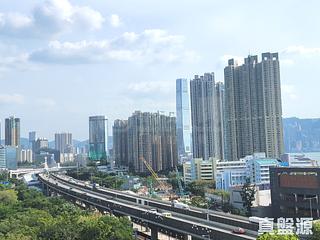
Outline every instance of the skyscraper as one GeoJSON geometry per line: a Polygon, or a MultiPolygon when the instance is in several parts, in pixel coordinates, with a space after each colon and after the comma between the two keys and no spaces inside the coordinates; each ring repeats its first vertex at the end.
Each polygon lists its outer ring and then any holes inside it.
{"type": "Polygon", "coordinates": [[[216,142],[216,158],[223,160],[225,159],[225,114],[224,85],[222,82],[217,82],[215,88],[215,99],[216,119],[216,125],[217,127],[215,133],[217,141],[216,142]]]}
{"type": "Polygon", "coordinates": [[[17,155],[20,155],[19,147],[13,146],[5,146],[5,154],[6,164],[6,168],[10,170],[14,170],[17,169],[17,162],[18,162],[20,158],[21,157],[17,155]]]}
{"type": "Polygon", "coordinates": [[[143,112],[137,111],[128,119],[128,153],[129,167],[138,172],[144,172],[148,171],[143,161],[144,160],[156,171],[174,168],[177,164],[176,128],[176,118],[172,116],[167,116],[158,112],[158,113],[143,112]]]}
{"type": "Polygon", "coordinates": [[[94,161],[105,160],[107,159],[107,144],[108,128],[108,124],[107,126],[108,121],[106,117],[104,116],[92,116],[90,117],[89,118],[89,159],[94,161]]]}
{"type": "Polygon", "coordinates": [[[56,133],[55,136],[55,149],[59,151],[61,152],[59,153],[71,153],[72,149],[72,134],[70,133],[56,133]]]}
{"type": "Polygon", "coordinates": [[[116,120],[114,121],[113,130],[113,151],[115,163],[116,166],[128,166],[128,121],[126,120],[116,120]]]}
{"type": "Polygon", "coordinates": [[[188,83],[187,79],[177,79],[176,82],[176,115],[177,113],[176,120],[177,139],[178,147],[178,152],[179,156],[187,154],[191,152],[191,128],[190,109],[189,96],[188,83]]]}
{"type": "Polygon", "coordinates": [[[1,145],[0,146],[0,169],[5,169],[6,167],[6,151],[5,146],[1,145]]]}
{"type": "Polygon", "coordinates": [[[193,155],[194,158],[202,158],[207,161],[210,157],[214,157],[218,156],[216,147],[217,143],[216,135],[217,127],[216,116],[215,93],[215,86],[214,73],[205,73],[204,76],[200,76],[196,75],[194,79],[190,81],[191,105],[192,133],[193,155]]]}
{"type": "Polygon", "coordinates": [[[29,148],[32,149],[35,141],[36,141],[36,132],[35,131],[31,131],[30,133],[29,131],[29,148]]]}
{"type": "Polygon", "coordinates": [[[8,146],[20,146],[20,119],[12,116],[10,117],[5,119],[5,145],[8,146]]]}
{"type": "Polygon", "coordinates": [[[38,153],[36,154],[40,153],[41,149],[47,149],[49,148],[49,144],[48,139],[44,138],[37,138],[36,142],[35,140],[34,149],[34,153],[38,153]]]}
{"type": "Polygon", "coordinates": [[[279,158],[283,151],[282,107],[281,102],[280,73],[278,53],[263,53],[261,62],[258,62],[258,56],[249,56],[245,59],[244,64],[239,66],[232,58],[228,62],[228,66],[224,68],[225,84],[226,128],[227,160],[235,160],[257,152],[265,152],[268,157],[279,158]]]}

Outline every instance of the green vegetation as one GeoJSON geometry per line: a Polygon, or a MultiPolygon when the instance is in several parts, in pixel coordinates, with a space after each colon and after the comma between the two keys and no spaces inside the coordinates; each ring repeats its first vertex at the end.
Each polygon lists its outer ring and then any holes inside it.
{"type": "Polygon", "coordinates": [[[310,236],[310,240],[319,240],[320,238],[320,222],[319,220],[315,222],[314,221],[312,231],[313,233],[311,237],[310,236]]]}
{"type": "Polygon", "coordinates": [[[124,181],[121,177],[115,175],[109,174],[102,172],[97,171],[96,168],[81,168],[83,169],[75,170],[69,170],[67,173],[68,176],[81,180],[86,181],[90,181],[93,183],[97,183],[102,186],[109,188],[117,189],[121,189],[121,185],[125,182],[124,181]]]}
{"type": "Polygon", "coordinates": [[[246,210],[246,215],[248,216],[252,216],[252,208],[253,202],[255,199],[255,195],[256,191],[255,189],[255,185],[252,185],[250,181],[250,178],[247,178],[246,181],[247,182],[243,185],[241,195],[243,202],[243,206],[246,210]]]}
{"type": "Polygon", "coordinates": [[[27,188],[23,183],[18,182],[12,190],[5,186],[0,189],[0,239],[7,240],[43,240],[47,239],[52,240],[85,240],[89,239],[96,240],[103,240],[107,239],[114,240],[132,240],[132,229],[131,224],[127,218],[118,218],[82,210],[74,205],[58,197],[52,197],[48,198],[36,190],[27,188]]]}
{"type": "Polygon", "coordinates": [[[200,196],[195,196],[194,198],[193,196],[190,202],[191,205],[196,207],[203,208],[208,208],[209,202],[204,198],[200,196]]]}
{"type": "Polygon", "coordinates": [[[199,196],[204,197],[206,192],[208,188],[214,188],[214,181],[210,181],[198,180],[199,181],[194,181],[187,184],[186,188],[186,192],[187,191],[196,196],[199,196]]]}
{"type": "Polygon", "coordinates": [[[168,176],[168,183],[172,185],[173,190],[177,191],[179,190],[179,186],[176,173],[175,171],[170,171],[167,176],[168,176]]]}
{"type": "Polygon", "coordinates": [[[256,239],[258,240],[299,240],[299,238],[295,235],[283,235],[277,234],[275,231],[274,233],[270,234],[272,233],[266,233],[262,235],[261,235],[256,239]]]}

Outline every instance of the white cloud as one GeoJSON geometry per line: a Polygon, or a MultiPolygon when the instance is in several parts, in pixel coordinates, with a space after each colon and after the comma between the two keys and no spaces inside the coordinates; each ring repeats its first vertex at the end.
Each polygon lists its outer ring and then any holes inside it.
{"type": "Polygon", "coordinates": [[[171,83],[167,83],[162,81],[150,81],[146,82],[140,82],[131,84],[128,86],[128,90],[131,92],[132,91],[138,93],[157,93],[161,92],[163,93],[167,93],[172,91],[171,85],[172,85],[171,83]]]}
{"type": "Polygon", "coordinates": [[[29,54],[25,52],[22,52],[14,46],[10,45],[7,45],[0,43],[0,73],[12,69],[24,70],[30,67],[28,61],[29,58],[29,54]]]}
{"type": "Polygon", "coordinates": [[[36,100],[36,104],[41,107],[48,109],[50,109],[56,106],[56,104],[55,100],[54,100],[50,98],[37,98],[36,100]]]}
{"type": "Polygon", "coordinates": [[[281,65],[290,66],[294,65],[295,61],[292,59],[281,59],[280,61],[281,65]]]}
{"type": "Polygon", "coordinates": [[[12,68],[19,69],[23,70],[28,61],[28,54],[23,53],[18,55],[12,56],[1,56],[0,59],[0,72],[2,72],[12,68]]]}
{"type": "Polygon", "coordinates": [[[228,63],[228,60],[233,59],[240,65],[243,64],[244,60],[244,57],[232,55],[231,54],[227,54],[222,56],[221,55],[220,60],[224,66],[228,63]]]}
{"type": "Polygon", "coordinates": [[[286,100],[287,99],[292,100],[296,100],[298,97],[296,87],[293,85],[287,84],[283,84],[281,85],[282,95],[283,95],[282,98],[286,100]]]}
{"type": "Polygon", "coordinates": [[[110,22],[111,26],[116,27],[118,27],[122,24],[119,16],[115,14],[112,14],[110,17],[110,22]]]}
{"type": "Polygon", "coordinates": [[[318,49],[317,47],[313,48],[306,47],[301,45],[297,46],[293,45],[294,46],[290,46],[283,50],[282,53],[287,54],[292,54],[309,55],[319,55],[320,53],[320,46],[318,49]]]}
{"type": "Polygon", "coordinates": [[[90,41],[68,42],[53,41],[45,48],[34,51],[31,55],[31,60],[41,62],[64,64],[77,64],[86,63],[105,62],[113,60],[122,61],[127,61],[140,63],[169,62],[193,62],[199,59],[198,55],[194,52],[185,48],[184,43],[185,40],[183,36],[177,35],[169,35],[166,31],[157,29],[148,29],[139,34],[131,32],[131,33],[126,32],[121,36],[112,40],[90,41]]]}
{"type": "Polygon", "coordinates": [[[0,94],[0,104],[24,104],[25,100],[24,102],[24,96],[23,96],[19,94],[0,94]]]}
{"type": "Polygon", "coordinates": [[[31,18],[26,16],[19,13],[0,13],[0,26],[3,27],[5,26],[9,28],[18,29],[28,27],[32,24],[32,20],[31,18]]]}
{"type": "Polygon", "coordinates": [[[67,0],[47,0],[35,7],[30,16],[19,13],[0,13],[0,33],[8,35],[13,35],[27,37],[35,37],[51,35],[58,33],[65,30],[79,29],[84,30],[96,30],[101,28],[104,21],[105,21],[101,13],[88,7],[78,6],[73,5],[67,0]]]}

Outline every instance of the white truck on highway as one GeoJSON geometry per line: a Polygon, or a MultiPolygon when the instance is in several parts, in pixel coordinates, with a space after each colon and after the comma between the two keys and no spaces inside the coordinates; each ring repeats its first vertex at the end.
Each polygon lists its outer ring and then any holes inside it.
{"type": "Polygon", "coordinates": [[[250,216],[252,217],[249,217],[249,220],[250,222],[259,224],[261,222],[268,222],[269,221],[268,218],[263,218],[254,216],[250,216]]]}
{"type": "Polygon", "coordinates": [[[184,209],[189,210],[190,208],[187,204],[179,202],[180,201],[174,200],[172,202],[172,206],[176,208],[184,209]]]}

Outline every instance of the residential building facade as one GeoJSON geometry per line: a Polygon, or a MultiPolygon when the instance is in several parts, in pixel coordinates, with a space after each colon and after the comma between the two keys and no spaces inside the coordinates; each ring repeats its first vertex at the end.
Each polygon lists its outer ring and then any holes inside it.
{"type": "Polygon", "coordinates": [[[1,145],[0,146],[0,169],[6,169],[6,153],[5,146],[1,145]]]}
{"type": "Polygon", "coordinates": [[[130,168],[137,172],[144,172],[148,171],[145,165],[144,161],[152,167],[156,171],[173,168],[177,165],[177,157],[176,132],[176,118],[172,116],[167,116],[163,114],[157,113],[144,112],[136,111],[128,120],[128,160],[130,168]]]}
{"type": "Polygon", "coordinates": [[[249,56],[245,58],[243,65],[238,65],[234,59],[230,59],[227,66],[224,70],[225,85],[226,133],[226,142],[227,146],[226,157],[227,160],[235,160],[257,152],[265,152],[268,158],[279,158],[284,150],[283,139],[282,116],[281,91],[280,84],[280,71],[278,53],[263,53],[261,62],[258,62],[258,56],[249,56]]]}
{"type": "Polygon", "coordinates": [[[73,146],[72,137],[72,133],[55,133],[55,149],[59,151],[61,152],[59,153],[72,153],[72,144],[73,146]]]}
{"type": "Polygon", "coordinates": [[[225,140],[225,108],[224,89],[224,85],[222,82],[218,82],[215,86],[215,105],[216,115],[215,113],[216,119],[216,132],[215,130],[216,140],[215,142],[216,146],[216,155],[215,155],[217,159],[224,160],[225,158],[225,150],[226,152],[225,145],[226,147],[225,140]]]}
{"type": "Polygon", "coordinates": [[[117,166],[127,166],[129,165],[128,156],[128,121],[126,120],[119,120],[119,119],[114,121],[113,130],[113,154],[116,167],[117,166]]]}
{"type": "Polygon", "coordinates": [[[10,117],[5,119],[5,145],[8,146],[20,146],[20,119],[13,116],[10,117]]]}
{"type": "Polygon", "coordinates": [[[215,133],[216,129],[215,114],[215,86],[214,73],[206,73],[202,76],[195,75],[194,79],[190,81],[191,109],[192,131],[193,158],[201,158],[208,161],[210,157],[215,157],[217,149],[216,148],[216,137],[215,133]]]}
{"type": "Polygon", "coordinates": [[[20,153],[21,155],[19,160],[21,161],[19,162],[26,162],[30,163],[33,162],[33,153],[31,149],[21,149],[20,153]]]}

